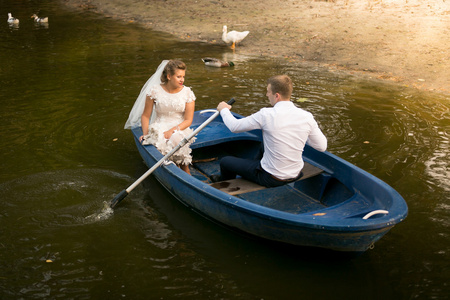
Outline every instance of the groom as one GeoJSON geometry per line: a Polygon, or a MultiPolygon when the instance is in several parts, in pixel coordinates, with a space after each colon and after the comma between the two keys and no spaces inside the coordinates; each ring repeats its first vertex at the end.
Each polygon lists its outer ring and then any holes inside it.
{"type": "Polygon", "coordinates": [[[229,130],[235,133],[259,129],[263,132],[264,153],[261,159],[252,160],[229,156],[224,157],[220,162],[221,175],[220,180],[232,179],[239,175],[246,179],[267,187],[276,187],[299,179],[302,175],[301,171],[304,165],[302,157],[303,150],[306,143],[320,151],[325,151],[327,147],[327,139],[321,131],[312,114],[295,106],[290,100],[293,88],[291,79],[286,75],[277,75],[268,79],[267,91],[266,95],[273,107],[265,108],[245,118],[237,119],[230,112],[231,106],[224,102],[219,103],[218,108],[225,124],[229,130]]]}

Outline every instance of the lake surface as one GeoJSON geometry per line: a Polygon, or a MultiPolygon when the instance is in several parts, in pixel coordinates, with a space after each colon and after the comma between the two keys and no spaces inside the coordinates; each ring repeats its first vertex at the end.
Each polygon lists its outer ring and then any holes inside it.
{"type": "Polygon", "coordinates": [[[450,97],[417,91],[404,86],[357,78],[309,67],[296,67],[288,61],[234,54],[224,46],[180,41],[169,35],[84,12],[72,12],[55,0],[33,1],[0,0],[0,13],[5,19],[0,28],[1,43],[0,60],[0,143],[0,299],[97,299],[104,296],[113,299],[369,299],[447,299],[450,294],[450,200],[449,165],[450,97]],[[218,102],[235,97],[234,111],[246,116],[268,105],[265,95],[267,78],[278,73],[290,74],[295,84],[293,98],[297,105],[313,113],[328,139],[330,151],[382,179],[395,188],[405,199],[409,207],[409,216],[379,241],[374,248],[357,257],[348,258],[313,249],[283,247],[238,234],[202,218],[179,203],[151,177],[135,190],[109,215],[103,206],[147,170],[134,144],[131,133],[123,127],[140,89],[162,60],[171,58],[181,59],[189,65],[185,85],[192,87],[197,97],[196,109],[216,108],[218,102]],[[200,58],[208,56],[232,60],[237,64],[234,68],[213,69],[204,66],[200,58]],[[50,16],[49,26],[36,26],[29,17],[39,11],[40,16],[50,16]],[[8,11],[21,20],[19,27],[9,27],[6,21],[8,11]]]}

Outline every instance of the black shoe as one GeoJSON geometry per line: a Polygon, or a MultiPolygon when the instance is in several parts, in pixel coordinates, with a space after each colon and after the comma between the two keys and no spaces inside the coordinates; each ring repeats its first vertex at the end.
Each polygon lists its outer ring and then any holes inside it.
{"type": "Polygon", "coordinates": [[[212,175],[211,174],[210,179],[212,182],[217,182],[221,181],[221,176],[219,175],[212,175]]]}

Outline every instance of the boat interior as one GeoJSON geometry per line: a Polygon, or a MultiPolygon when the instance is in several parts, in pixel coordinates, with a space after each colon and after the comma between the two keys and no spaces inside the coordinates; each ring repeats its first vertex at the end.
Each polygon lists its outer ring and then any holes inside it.
{"type": "Polygon", "coordinates": [[[304,157],[305,165],[302,171],[304,175],[296,181],[276,188],[267,188],[241,178],[218,182],[213,182],[210,178],[214,175],[220,175],[220,169],[219,164],[221,158],[227,156],[235,156],[245,158],[255,158],[260,150],[261,142],[252,140],[239,140],[201,147],[193,147],[193,163],[191,167],[191,174],[198,179],[224,192],[239,198],[256,204],[288,213],[297,214],[312,212],[341,204],[346,202],[353,197],[355,193],[349,189],[332,175],[304,157]]]}

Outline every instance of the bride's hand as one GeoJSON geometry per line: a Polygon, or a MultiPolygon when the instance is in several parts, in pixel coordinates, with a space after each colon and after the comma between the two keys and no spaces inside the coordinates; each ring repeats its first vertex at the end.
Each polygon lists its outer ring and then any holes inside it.
{"type": "Polygon", "coordinates": [[[174,131],[173,129],[169,129],[169,130],[164,132],[164,136],[166,139],[170,139],[170,138],[172,135],[174,131]]]}

